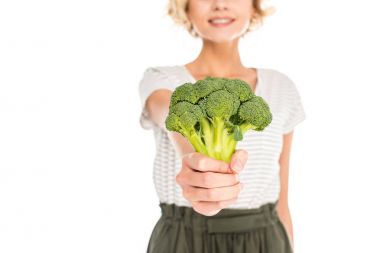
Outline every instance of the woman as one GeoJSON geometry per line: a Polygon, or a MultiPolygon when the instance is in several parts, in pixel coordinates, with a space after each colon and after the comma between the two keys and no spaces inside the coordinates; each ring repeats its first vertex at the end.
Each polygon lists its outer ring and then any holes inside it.
{"type": "Polygon", "coordinates": [[[293,238],[291,217],[288,205],[288,172],[291,143],[295,125],[305,119],[305,114],[297,88],[289,77],[277,70],[266,68],[249,68],[242,65],[238,49],[239,40],[256,25],[262,22],[263,17],[269,13],[261,8],[261,0],[170,0],[168,12],[176,22],[183,24],[194,37],[202,40],[203,46],[199,55],[194,61],[183,65],[151,67],[146,70],[140,83],[139,88],[142,105],[141,123],[144,128],[154,130],[157,150],[154,165],[154,181],[159,198],[162,215],[156,224],[151,235],[147,251],[151,253],[191,252],[202,253],[245,252],[256,253],[286,253],[293,252],[293,238]],[[167,131],[164,123],[167,115],[171,93],[178,86],[186,82],[194,82],[208,76],[238,78],[247,82],[256,95],[263,97],[270,107],[273,117],[271,124],[262,132],[250,131],[245,134],[243,141],[239,142],[230,164],[210,158],[195,152],[186,139],[177,133],[167,131]]]}

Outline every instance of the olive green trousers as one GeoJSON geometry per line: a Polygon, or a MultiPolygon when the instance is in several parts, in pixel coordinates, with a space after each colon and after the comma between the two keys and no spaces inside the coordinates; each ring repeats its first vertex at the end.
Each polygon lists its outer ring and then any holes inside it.
{"type": "Polygon", "coordinates": [[[162,214],[154,227],[148,244],[147,253],[292,253],[293,251],[290,241],[284,226],[278,216],[275,206],[277,202],[273,203],[268,203],[253,209],[223,209],[214,216],[206,216],[198,213],[189,207],[163,203],[159,204],[162,214]]]}

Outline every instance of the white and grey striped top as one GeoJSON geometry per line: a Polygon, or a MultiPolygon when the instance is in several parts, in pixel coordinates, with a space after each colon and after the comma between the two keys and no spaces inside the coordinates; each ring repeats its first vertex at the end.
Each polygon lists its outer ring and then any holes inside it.
{"type": "MultiPolygon", "coordinates": [[[[296,125],[305,119],[305,113],[299,93],[294,83],[288,76],[277,70],[266,68],[258,68],[258,81],[255,94],[264,98],[269,105],[273,116],[271,124],[261,132],[249,131],[244,135],[244,139],[238,143],[237,148],[248,150],[249,158],[243,170],[240,174],[240,181],[245,185],[235,203],[228,207],[237,209],[256,208],[266,203],[276,201],[279,196],[280,187],[279,166],[279,157],[282,150],[283,134],[291,132],[296,125]]],[[[186,82],[195,83],[195,79],[184,65],[165,66],[151,67],[146,69],[139,84],[139,93],[141,101],[141,108],[140,125],[146,129],[153,129],[156,146],[156,152],[153,164],[153,180],[160,202],[192,207],[190,203],[182,196],[182,190],[175,180],[176,176],[181,168],[181,161],[167,135],[167,130],[159,127],[150,120],[145,109],[145,101],[152,92],[158,89],[168,89],[173,91],[176,87],[186,82]]]]}

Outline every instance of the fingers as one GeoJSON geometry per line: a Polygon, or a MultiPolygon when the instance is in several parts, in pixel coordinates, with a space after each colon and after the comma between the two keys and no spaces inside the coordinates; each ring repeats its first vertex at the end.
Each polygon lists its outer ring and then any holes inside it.
{"type": "Polygon", "coordinates": [[[237,173],[241,172],[245,165],[248,159],[248,153],[246,150],[240,149],[238,150],[236,150],[231,159],[230,165],[230,169],[231,169],[237,173]]]}
{"type": "Polygon", "coordinates": [[[230,163],[214,159],[198,152],[195,152],[187,154],[182,157],[182,169],[176,178],[177,183],[182,187],[182,194],[188,201],[192,203],[194,210],[205,215],[215,215],[222,209],[235,202],[242,188],[242,184],[241,184],[237,174],[242,171],[248,159],[248,152],[244,150],[236,150],[231,159],[230,163]]]}
{"type": "Polygon", "coordinates": [[[215,202],[211,201],[212,202],[206,201],[195,201],[191,202],[192,205],[194,210],[199,213],[208,216],[212,216],[216,214],[222,209],[223,209],[236,202],[237,198],[233,198],[228,200],[215,202]]]}
{"type": "Polygon", "coordinates": [[[176,180],[180,185],[187,185],[197,187],[208,188],[212,188],[228,186],[234,185],[239,183],[239,176],[236,174],[227,173],[229,174],[210,172],[201,172],[197,171],[187,168],[182,171],[182,173],[179,173],[176,180]]]}
{"type": "Polygon", "coordinates": [[[231,173],[230,169],[229,164],[223,161],[214,159],[203,154],[196,152],[185,154],[182,159],[183,165],[184,166],[186,166],[198,171],[209,171],[221,173],[231,173]]]}
{"type": "Polygon", "coordinates": [[[224,201],[230,199],[236,198],[239,194],[242,188],[241,184],[239,183],[232,186],[223,187],[207,189],[205,188],[201,188],[184,185],[182,187],[183,190],[182,193],[185,198],[190,201],[224,201]]]}

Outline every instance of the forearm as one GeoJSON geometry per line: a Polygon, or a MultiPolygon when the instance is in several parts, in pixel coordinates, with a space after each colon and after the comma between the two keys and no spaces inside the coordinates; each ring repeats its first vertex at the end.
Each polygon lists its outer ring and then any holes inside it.
{"type": "Polygon", "coordinates": [[[187,139],[180,134],[176,132],[168,132],[168,137],[172,143],[176,151],[179,155],[181,157],[182,157],[188,153],[194,152],[194,149],[187,139]]]}
{"type": "MultiPolygon", "coordinates": [[[[152,93],[147,99],[146,106],[149,116],[156,125],[163,129],[166,129],[165,122],[166,118],[168,114],[170,103],[170,99],[172,92],[168,90],[162,89],[164,90],[158,90],[152,93]]],[[[187,153],[194,152],[193,148],[187,139],[177,132],[168,131],[168,137],[173,144],[176,151],[181,157],[187,153]]]]}
{"type": "Polygon", "coordinates": [[[290,211],[288,207],[287,206],[283,207],[281,206],[277,206],[277,211],[280,219],[282,223],[283,223],[289,238],[290,238],[292,249],[294,244],[293,230],[292,221],[290,211]]]}

